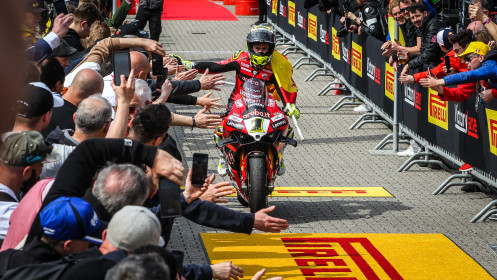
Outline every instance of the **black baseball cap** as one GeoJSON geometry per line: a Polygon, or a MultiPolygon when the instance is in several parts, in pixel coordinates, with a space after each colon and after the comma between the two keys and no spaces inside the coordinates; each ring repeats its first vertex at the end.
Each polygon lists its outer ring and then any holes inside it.
{"type": "Polygon", "coordinates": [[[58,107],[63,106],[64,102],[62,98],[55,98],[47,86],[42,83],[32,83],[24,86],[17,100],[16,107],[16,111],[19,116],[26,118],[31,118],[40,116],[48,112],[54,107],[58,107]]]}
{"type": "Polygon", "coordinates": [[[145,31],[140,30],[136,24],[132,23],[127,23],[118,27],[118,28],[115,33],[115,36],[119,37],[123,37],[127,35],[132,35],[136,36],[140,38],[149,38],[149,34],[145,31]]]}
{"type": "Polygon", "coordinates": [[[51,54],[52,57],[67,57],[71,56],[77,52],[77,49],[76,49],[72,47],[63,39],[60,40],[60,45],[56,48],[55,48],[51,54]]]}
{"type": "Polygon", "coordinates": [[[44,5],[44,1],[42,0],[30,0],[29,3],[28,8],[28,12],[36,13],[40,13],[46,11],[46,9],[44,5]]]}

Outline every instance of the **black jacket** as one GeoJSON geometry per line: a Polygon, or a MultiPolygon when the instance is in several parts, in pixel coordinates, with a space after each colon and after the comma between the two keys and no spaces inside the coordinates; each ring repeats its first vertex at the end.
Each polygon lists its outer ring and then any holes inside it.
{"type": "Polygon", "coordinates": [[[74,48],[79,52],[81,52],[85,50],[85,48],[82,44],[80,40],[80,38],[77,32],[74,30],[70,28],[69,29],[67,33],[63,38],[70,46],[74,48]]]}
{"type": "Polygon", "coordinates": [[[422,25],[420,29],[422,35],[422,39],[420,53],[417,57],[409,61],[408,65],[410,69],[414,69],[423,66],[424,64],[432,66],[436,66],[440,63],[440,59],[444,54],[437,42],[432,42],[432,38],[437,35],[438,32],[441,27],[440,21],[433,17],[432,13],[428,13],[428,15],[423,21],[422,25]]]}
{"type": "MultiPolygon", "coordinates": [[[[22,250],[18,250],[10,249],[4,251],[0,253],[0,259],[1,267],[7,267],[7,269],[13,269],[22,266],[30,264],[36,264],[58,260],[63,257],[61,254],[48,244],[42,241],[38,238],[34,238],[31,242],[27,243],[22,250]]],[[[1,271],[2,275],[4,271],[1,271]]]]}
{"type": "Polygon", "coordinates": [[[380,3],[375,1],[371,1],[362,6],[359,13],[359,16],[361,20],[361,32],[367,35],[373,36],[379,40],[385,41],[387,33],[387,27],[385,19],[382,15],[380,11],[381,7],[380,3]]]}
{"type": "Polygon", "coordinates": [[[413,47],[417,45],[417,39],[418,37],[422,37],[420,30],[415,27],[410,20],[407,20],[405,24],[404,25],[400,25],[400,29],[401,29],[404,36],[405,44],[406,42],[406,47],[413,47]]]}

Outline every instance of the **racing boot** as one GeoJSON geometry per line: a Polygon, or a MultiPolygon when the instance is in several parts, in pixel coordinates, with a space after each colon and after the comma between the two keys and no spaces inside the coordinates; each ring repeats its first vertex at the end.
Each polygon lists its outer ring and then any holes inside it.
{"type": "MultiPolygon", "coordinates": [[[[284,175],[286,170],[285,167],[284,160],[285,159],[281,158],[280,165],[278,171],[277,170],[277,175],[280,176],[284,175]]],[[[294,133],[293,128],[290,127],[288,133],[288,137],[292,139],[294,138],[294,133]]]]}
{"type": "Polygon", "coordinates": [[[225,158],[223,154],[220,154],[220,157],[218,167],[218,174],[223,177],[227,175],[228,167],[227,160],[226,162],[225,158]]]}
{"type": "MultiPolygon", "coordinates": [[[[220,157],[218,165],[218,174],[223,177],[227,175],[228,166],[227,162],[223,153],[220,153],[220,157]]],[[[217,144],[221,139],[221,138],[218,134],[218,130],[221,129],[222,131],[222,127],[218,127],[216,131],[216,134],[214,134],[215,143],[217,144]]]]}

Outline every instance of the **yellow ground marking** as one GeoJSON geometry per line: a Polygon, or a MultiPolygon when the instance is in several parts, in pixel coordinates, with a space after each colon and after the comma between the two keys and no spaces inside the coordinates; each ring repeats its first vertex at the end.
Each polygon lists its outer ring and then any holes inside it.
{"type": "Polygon", "coordinates": [[[240,234],[233,234],[201,233],[202,240],[212,264],[232,260],[234,264],[242,267],[245,271],[244,279],[250,279],[255,273],[263,268],[267,270],[265,278],[281,276],[285,279],[325,280],[338,279],[344,280],[401,279],[431,280],[436,279],[493,279],[482,267],[450,240],[442,234],[342,234],[332,233],[310,234],[254,234],[250,235],[240,234]]]}

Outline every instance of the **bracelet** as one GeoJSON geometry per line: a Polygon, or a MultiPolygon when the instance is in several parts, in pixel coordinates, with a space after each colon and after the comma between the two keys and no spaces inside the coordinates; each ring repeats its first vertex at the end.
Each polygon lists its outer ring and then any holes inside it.
{"type": "Polygon", "coordinates": [[[192,116],[192,125],[191,130],[194,130],[192,129],[196,126],[195,119],[195,118],[196,117],[192,116]]]}
{"type": "Polygon", "coordinates": [[[484,21],[483,24],[484,25],[488,24],[488,22],[489,24],[491,20],[489,19],[491,18],[486,18],[488,19],[484,21]]]}

